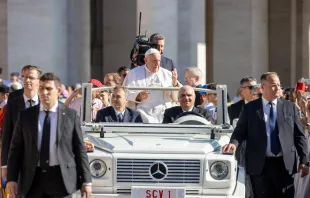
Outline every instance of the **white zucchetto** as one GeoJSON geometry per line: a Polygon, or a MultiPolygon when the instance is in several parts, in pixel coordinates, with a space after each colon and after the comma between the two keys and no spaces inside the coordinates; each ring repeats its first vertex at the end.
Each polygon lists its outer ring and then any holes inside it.
{"type": "Polygon", "coordinates": [[[157,49],[151,48],[147,50],[145,54],[145,57],[149,56],[147,55],[155,54],[159,54],[160,56],[160,53],[157,49]]]}

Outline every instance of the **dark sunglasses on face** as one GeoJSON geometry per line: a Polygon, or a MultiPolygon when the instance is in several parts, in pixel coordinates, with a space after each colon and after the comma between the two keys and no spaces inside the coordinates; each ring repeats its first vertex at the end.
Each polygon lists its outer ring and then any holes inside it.
{"type": "Polygon", "coordinates": [[[249,88],[250,90],[253,89],[254,86],[244,86],[240,88],[249,88]]]}

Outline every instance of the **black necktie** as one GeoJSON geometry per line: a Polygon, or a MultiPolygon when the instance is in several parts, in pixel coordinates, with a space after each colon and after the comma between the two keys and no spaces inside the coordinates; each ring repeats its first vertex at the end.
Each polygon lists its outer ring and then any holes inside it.
{"type": "Polygon", "coordinates": [[[269,120],[270,135],[271,151],[274,155],[277,155],[281,150],[281,146],[278,134],[278,127],[277,120],[275,118],[273,108],[273,103],[271,102],[269,102],[270,107],[269,120]]]}
{"type": "Polygon", "coordinates": [[[47,170],[49,166],[49,155],[50,137],[50,122],[49,111],[45,111],[46,115],[44,121],[43,128],[43,132],[41,144],[40,161],[40,167],[43,169],[47,170]]]}
{"type": "Polygon", "coordinates": [[[120,112],[117,117],[118,117],[118,120],[119,122],[123,122],[123,116],[120,112]]]}
{"type": "Polygon", "coordinates": [[[28,101],[30,105],[31,108],[34,102],[32,99],[29,99],[28,101]]]}

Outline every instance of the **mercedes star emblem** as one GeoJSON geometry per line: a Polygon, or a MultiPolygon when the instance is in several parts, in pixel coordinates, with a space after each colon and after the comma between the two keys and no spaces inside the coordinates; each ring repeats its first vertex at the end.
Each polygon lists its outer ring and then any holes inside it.
{"type": "Polygon", "coordinates": [[[155,180],[157,180],[157,181],[165,179],[168,174],[168,168],[166,164],[160,161],[157,161],[155,162],[150,166],[149,171],[150,176],[155,180]]]}

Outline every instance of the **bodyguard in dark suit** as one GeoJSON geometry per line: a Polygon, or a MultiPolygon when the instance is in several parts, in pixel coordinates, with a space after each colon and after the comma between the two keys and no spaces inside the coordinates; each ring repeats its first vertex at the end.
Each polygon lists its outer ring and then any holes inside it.
{"type": "Polygon", "coordinates": [[[24,91],[24,88],[20,89],[14,91],[10,93],[8,97],[8,101],[10,101],[18,97],[23,95],[24,91]]]}
{"type": "Polygon", "coordinates": [[[127,89],[119,86],[113,89],[112,97],[111,98],[111,102],[112,106],[104,108],[104,109],[98,111],[97,114],[96,118],[96,122],[124,122],[139,123],[143,123],[142,118],[139,112],[126,107],[127,101],[127,89]]]}
{"type": "Polygon", "coordinates": [[[239,116],[243,107],[245,103],[245,100],[241,100],[236,103],[231,105],[230,106],[228,109],[228,110],[230,121],[231,126],[233,124],[233,120],[239,118],[239,116]]]}
{"type": "Polygon", "coordinates": [[[179,115],[185,112],[193,112],[199,114],[207,120],[210,121],[212,120],[212,112],[202,108],[198,107],[194,107],[195,97],[195,93],[192,87],[191,87],[187,85],[185,86],[184,86],[179,90],[179,94],[178,98],[180,105],[180,106],[173,107],[165,110],[163,121],[163,123],[172,123],[176,120],[179,115]]]}
{"type": "Polygon", "coordinates": [[[176,69],[176,68],[172,60],[168,58],[163,55],[161,55],[161,67],[167,69],[167,70],[172,71],[175,69],[176,69]]]}
{"type": "Polygon", "coordinates": [[[23,68],[23,77],[24,89],[22,94],[18,93],[20,95],[15,98],[8,101],[6,108],[6,110],[3,121],[3,134],[1,154],[1,167],[2,177],[6,180],[8,154],[13,133],[15,127],[19,112],[24,109],[39,104],[39,98],[37,93],[39,84],[39,80],[41,73],[40,69],[36,66],[28,65],[23,68]]]}
{"type": "MultiPolygon", "coordinates": [[[[18,97],[22,95],[23,95],[24,91],[24,88],[20,89],[19,89],[10,93],[8,99],[8,101],[14,100],[13,99],[18,97]]],[[[22,79],[25,75],[25,71],[28,70],[30,69],[28,68],[32,68],[37,66],[31,65],[27,65],[23,67],[21,71],[22,77],[22,79]]]]}
{"type": "Polygon", "coordinates": [[[279,99],[281,94],[280,81],[277,74],[273,72],[267,72],[261,76],[263,97],[244,105],[238,121],[237,126],[233,133],[229,144],[223,147],[223,153],[231,152],[235,152],[237,146],[245,140],[247,141],[245,152],[246,160],[246,171],[250,176],[255,198],[294,198],[294,174],[298,172],[297,164],[301,171],[301,178],[309,173],[309,162],[307,156],[307,146],[301,122],[297,112],[295,104],[284,100],[279,99]],[[297,153],[299,158],[299,163],[297,160],[297,153]]]}
{"type": "Polygon", "coordinates": [[[243,99],[234,104],[233,104],[229,107],[228,114],[229,112],[230,123],[233,124],[233,120],[237,118],[239,118],[243,105],[253,100],[253,96],[251,92],[252,87],[256,85],[257,84],[257,80],[253,77],[247,76],[240,80],[240,93],[243,99]]]}
{"type": "Polygon", "coordinates": [[[18,188],[18,196],[27,197],[65,197],[80,189],[82,194],[86,193],[86,197],[90,197],[91,191],[91,178],[86,150],[83,143],[83,138],[79,119],[75,111],[58,102],[58,97],[61,91],[59,78],[55,74],[49,73],[45,73],[40,79],[39,93],[41,104],[27,109],[20,112],[14,132],[8,159],[8,181],[6,189],[10,196],[15,197],[18,188]]]}
{"type": "MultiPolygon", "coordinates": [[[[253,100],[252,89],[256,84],[257,86],[257,81],[254,77],[246,76],[240,80],[240,93],[243,99],[234,104],[233,104],[228,108],[228,112],[230,120],[230,124],[232,125],[233,124],[233,120],[239,118],[239,116],[241,112],[244,105],[253,100]]],[[[245,166],[245,153],[246,141],[245,141],[237,147],[236,156],[239,165],[245,166]]],[[[246,197],[250,197],[251,191],[250,193],[251,189],[250,187],[251,185],[249,181],[251,179],[248,179],[246,184],[247,188],[247,192],[248,196],[246,197]]]]}

